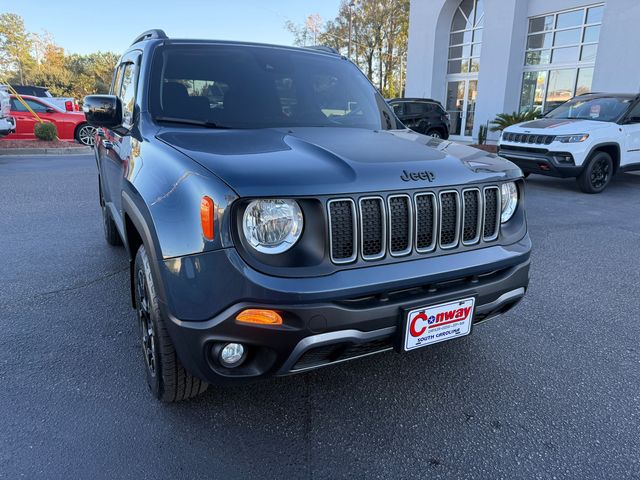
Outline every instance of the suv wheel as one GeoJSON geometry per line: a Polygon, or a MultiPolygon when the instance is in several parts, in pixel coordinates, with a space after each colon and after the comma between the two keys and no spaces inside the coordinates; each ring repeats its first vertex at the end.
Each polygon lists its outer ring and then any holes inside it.
{"type": "Polygon", "coordinates": [[[432,129],[427,131],[426,135],[431,137],[436,138],[442,139],[443,137],[443,136],[441,131],[437,129],[432,129]]]}
{"type": "Polygon", "coordinates": [[[181,364],[172,341],[168,333],[159,308],[159,299],[156,292],[145,247],[141,245],[136,255],[134,271],[135,279],[135,303],[140,331],[140,336],[147,383],[151,391],[156,398],[165,402],[172,402],[191,398],[207,390],[208,384],[190,374],[181,364]]]}
{"type": "Polygon", "coordinates": [[[605,152],[595,152],[590,158],[577,180],[580,188],[583,192],[592,194],[602,192],[610,182],[613,174],[613,161],[610,155],[605,152]]]}
{"type": "Polygon", "coordinates": [[[87,123],[81,123],[77,128],[75,133],[75,137],[78,142],[84,145],[90,146],[94,146],[94,137],[96,130],[95,128],[87,123]]]}

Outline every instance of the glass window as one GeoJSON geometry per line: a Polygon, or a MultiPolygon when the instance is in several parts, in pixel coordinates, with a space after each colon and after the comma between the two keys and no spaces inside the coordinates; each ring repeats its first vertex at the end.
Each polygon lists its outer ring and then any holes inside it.
{"type": "Polygon", "coordinates": [[[533,65],[546,64],[550,63],[551,50],[535,50],[526,52],[526,57],[525,61],[526,65],[533,65]]]}
{"type": "Polygon", "coordinates": [[[596,7],[593,7],[588,9],[587,18],[587,22],[588,24],[597,23],[601,23],[602,21],[604,6],[600,6],[596,7]]]}
{"type": "MultiPolygon", "coordinates": [[[[49,108],[53,108],[34,100],[23,98],[23,99],[32,110],[37,113],[46,113],[49,108]]],[[[18,100],[12,97],[11,102],[11,110],[19,112],[28,112],[28,109],[18,100]]]]}
{"type": "Polygon", "coordinates": [[[579,47],[566,47],[562,48],[557,48],[553,50],[551,62],[553,64],[575,63],[578,61],[579,47]]]}
{"type": "Polygon", "coordinates": [[[424,114],[428,112],[428,105],[424,103],[409,103],[405,106],[407,106],[407,114],[411,115],[415,115],[424,114]]]}
{"type": "Polygon", "coordinates": [[[479,57],[481,54],[481,44],[474,44],[472,47],[472,51],[471,55],[474,57],[479,57]]]}
{"type": "Polygon", "coordinates": [[[552,30],[553,28],[553,24],[554,18],[552,14],[547,16],[532,18],[529,21],[529,33],[533,33],[538,32],[552,30]]]}
{"type": "Polygon", "coordinates": [[[583,9],[578,10],[557,14],[556,28],[558,29],[572,27],[582,25],[584,17],[584,11],[583,9]]]}
{"type": "Polygon", "coordinates": [[[583,42],[586,43],[593,42],[597,42],[599,39],[600,30],[600,26],[598,25],[599,26],[594,26],[586,27],[585,29],[583,42]]]}
{"type": "Polygon", "coordinates": [[[478,58],[472,58],[471,60],[470,67],[470,71],[473,72],[479,72],[480,66],[480,59],[478,58]]]}
{"type": "Polygon", "coordinates": [[[578,75],[576,87],[576,95],[581,95],[592,91],[591,90],[594,68],[583,68],[578,71],[578,75]]]}
{"type": "Polygon", "coordinates": [[[633,99],[632,97],[602,96],[588,97],[577,97],[559,106],[554,110],[548,113],[546,117],[563,119],[566,118],[605,121],[609,122],[618,120],[628,109],[633,99]]]}
{"type": "Polygon", "coordinates": [[[520,108],[521,111],[532,110],[540,111],[542,108],[544,97],[544,90],[547,74],[546,70],[542,72],[528,72],[524,73],[523,82],[523,87],[521,95],[520,108]]]}
{"type": "Polygon", "coordinates": [[[586,62],[594,62],[596,57],[597,50],[597,46],[596,44],[593,44],[589,45],[583,45],[580,60],[586,62]]]}
{"type": "Polygon", "coordinates": [[[573,45],[580,43],[581,29],[579,28],[577,29],[563,30],[555,33],[554,46],[558,46],[573,45]]]}
{"type": "Polygon", "coordinates": [[[535,35],[529,35],[527,43],[527,48],[532,49],[547,48],[551,47],[552,42],[553,34],[537,34],[535,35]]]}
{"type": "Polygon", "coordinates": [[[135,101],[136,81],[136,67],[132,62],[125,65],[122,76],[122,82],[119,95],[122,102],[123,112],[123,126],[129,126],[133,124],[133,118],[135,101]]]}
{"type": "Polygon", "coordinates": [[[259,128],[329,126],[339,128],[390,129],[398,127],[389,106],[361,72],[352,64],[330,55],[317,55],[285,49],[227,45],[176,45],[159,46],[155,51],[150,75],[149,108],[152,115],[213,122],[225,127],[238,128],[259,128]],[[189,95],[189,84],[203,87],[220,86],[218,93],[223,95],[221,108],[215,108],[201,88],[191,89],[199,95],[189,95]]]}
{"type": "Polygon", "coordinates": [[[403,103],[396,103],[392,104],[392,106],[393,109],[395,114],[399,116],[403,115],[403,103]]]}
{"type": "Polygon", "coordinates": [[[478,29],[473,32],[473,42],[482,42],[483,30],[484,29],[478,29]]]}
{"type": "Polygon", "coordinates": [[[573,69],[565,69],[561,70],[553,70],[549,72],[547,91],[545,102],[545,110],[549,110],[572,98],[574,94],[575,77],[576,71],[573,69]]]}
{"type": "Polygon", "coordinates": [[[452,74],[461,73],[469,73],[469,58],[463,58],[465,59],[455,60],[449,61],[448,69],[448,73],[452,74]]]}

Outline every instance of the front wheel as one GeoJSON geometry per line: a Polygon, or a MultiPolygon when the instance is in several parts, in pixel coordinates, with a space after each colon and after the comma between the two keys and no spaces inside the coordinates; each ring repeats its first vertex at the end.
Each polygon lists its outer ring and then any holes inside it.
{"type": "Polygon", "coordinates": [[[167,330],[159,308],[159,302],[151,272],[150,263],[145,247],[141,245],[136,254],[134,272],[135,304],[138,320],[143,359],[147,383],[153,395],[158,399],[165,402],[173,402],[191,398],[205,391],[209,387],[207,383],[192,375],[182,366],[167,330]]]}
{"type": "Polygon", "coordinates": [[[613,173],[613,161],[610,155],[605,152],[595,152],[589,159],[581,174],[577,179],[579,187],[583,192],[591,194],[600,193],[607,187],[611,180],[613,173]]]}
{"type": "Polygon", "coordinates": [[[443,136],[440,130],[436,129],[431,129],[426,132],[426,135],[435,138],[442,139],[443,137],[443,136]]]}
{"type": "Polygon", "coordinates": [[[87,146],[94,146],[94,138],[96,130],[95,128],[87,123],[81,123],[76,129],[75,135],[75,139],[80,143],[87,146]]]}

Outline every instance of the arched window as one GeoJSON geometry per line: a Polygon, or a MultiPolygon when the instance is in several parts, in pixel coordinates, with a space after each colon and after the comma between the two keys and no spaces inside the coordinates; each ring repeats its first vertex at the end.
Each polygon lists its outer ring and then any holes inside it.
{"type": "Polygon", "coordinates": [[[452,74],[478,72],[482,37],[482,31],[484,16],[484,0],[463,0],[457,8],[453,17],[449,39],[448,66],[447,73],[452,74]]]}

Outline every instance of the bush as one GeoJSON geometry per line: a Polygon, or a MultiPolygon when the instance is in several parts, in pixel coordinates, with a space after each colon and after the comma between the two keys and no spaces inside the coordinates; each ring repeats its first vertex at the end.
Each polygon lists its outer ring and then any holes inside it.
{"type": "Polygon", "coordinates": [[[45,141],[51,141],[56,140],[58,136],[56,127],[53,123],[47,122],[40,122],[35,124],[34,133],[36,138],[45,141]]]}
{"type": "Polygon", "coordinates": [[[511,114],[504,113],[498,114],[494,120],[489,123],[494,126],[490,128],[490,131],[495,132],[501,131],[510,126],[513,125],[524,122],[534,120],[538,117],[538,113],[533,110],[527,110],[520,112],[514,112],[511,114]]]}

